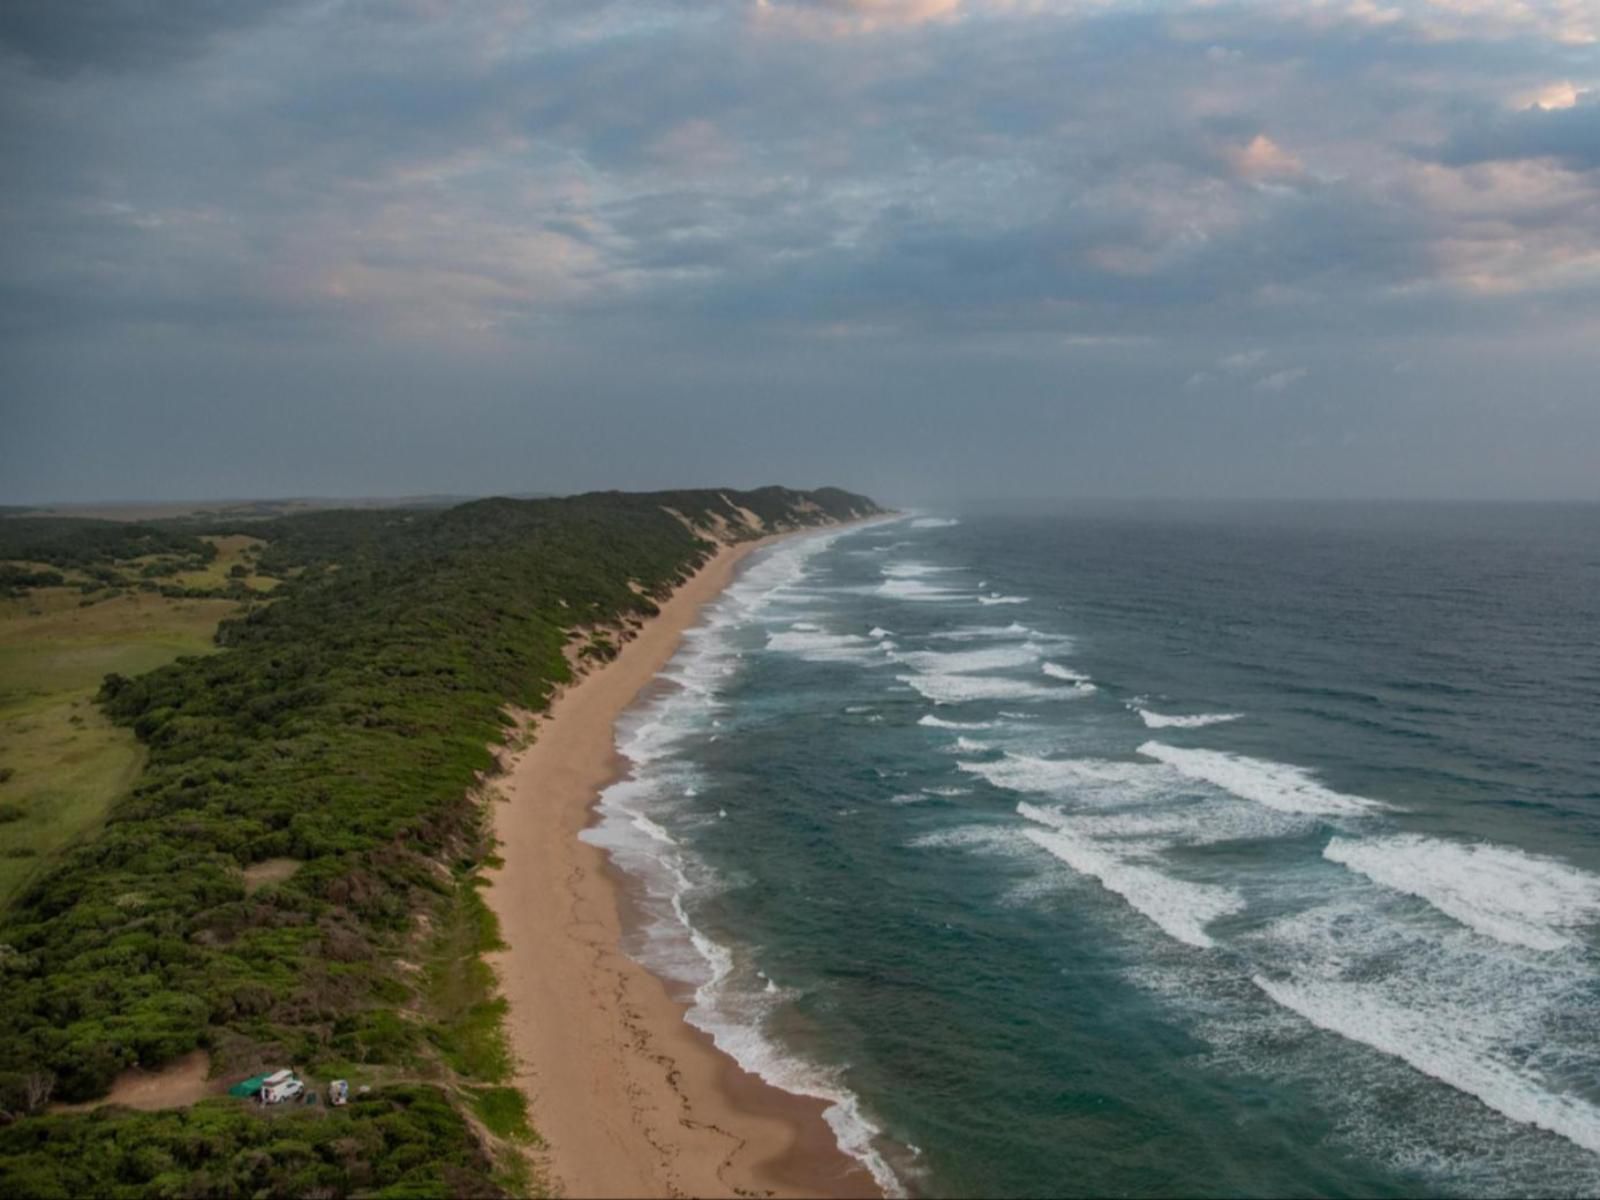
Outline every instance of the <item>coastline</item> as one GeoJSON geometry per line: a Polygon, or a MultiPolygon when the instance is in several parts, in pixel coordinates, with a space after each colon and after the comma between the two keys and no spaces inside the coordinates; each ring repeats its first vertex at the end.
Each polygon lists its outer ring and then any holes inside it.
{"type": "Polygon", "coordinates": [[[505,1024],[518,1065],[515,1081],[528,1098],[531,1121],[547,1143],[540,1155],[542,1174],[556,1193],[580,1196],[875,1196],[881,1192],[867,1170],[841,1150],[822,1115],[827,1103],[778,1089],[743,1069],[684,1019],[688,1006],[673,997],[667,984],[623,953],[629,906],[626,883],[602,849],[580,840],[604,788],[625,774],[630,764],[615,751],[615,721],[659,675],[706,604],[716,599],[751,552],[786,535],[724,547],[672,596],[616,657],[567,688],[537,722],[534,744],[516,755],[498,788],[507,800],[492,807],[503,866],[489,873],[485,900],[498,917],[507,949],[488,956],[510,1007],[505,1024]]]}

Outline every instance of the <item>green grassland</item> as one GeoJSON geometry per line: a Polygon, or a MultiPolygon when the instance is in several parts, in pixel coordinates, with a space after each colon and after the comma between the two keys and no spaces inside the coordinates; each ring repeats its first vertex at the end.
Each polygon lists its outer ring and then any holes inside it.
{"type": "Polygon", "coordinates": [[[97,826],[113,802],[129,790],[144,764],[145,751],[132,731],[112,723],[93,699],[106,675],[138,676],[185,655],[211,653],[218,622],[239,610],[242,594],[274,589],[279,581],[256,571],[255,560],[265,542],[241,533],[191,538],[160,531],[144,534],[77,520],[55,522],[31,520],[0,528],[0,547],[19,556],[4,562],[10,584],[0,598],[0,910],[63,849],[97,826]],[[60,586],[39,586],[21,581],[59,577],[60,586]]]}
{"type": "Polygon", "coordinates": [[[258,592],[271,591],[278,582],[275,578],[257,572],[256,561],[265,544],[261,539],[241,534],[203,536],[201,540],[215,548],[217,555],[200,570],[179,572],[172,580],[179,586],[192,589],[227,589],[236,577],[245,587],[258,592]]]}
{"type": "Polygon", "coordinates": [[[146,753],[131,730],[113,724],[93,699],[106,673],[141,674],[184,655],[210,652],[217,623],[239,607],[229,600],[177,600],[139,591],[85,605],[77,587],[35,588],[23,597],[0,599],[0,818],[0,902],[0,909],[65,847],[96,826],[114,801],[129,790],[142,768],[146,753]]]}

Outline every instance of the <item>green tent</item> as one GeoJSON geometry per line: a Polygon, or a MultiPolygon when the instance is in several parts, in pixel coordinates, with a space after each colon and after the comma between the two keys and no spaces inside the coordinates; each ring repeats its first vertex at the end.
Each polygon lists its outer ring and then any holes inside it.
{"type": "Polygon", "coordinates": [[[256,1096],[260,1092],[264,1082],[270,1075],[262,1074],[244,1080],[228,1089],[228,1095],[239,1098],[250,1098],[256,1096]]]}

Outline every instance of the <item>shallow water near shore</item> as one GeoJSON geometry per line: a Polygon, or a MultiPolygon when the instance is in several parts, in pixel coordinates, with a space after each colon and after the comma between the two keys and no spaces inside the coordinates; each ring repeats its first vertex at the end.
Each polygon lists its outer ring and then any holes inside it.
{"type": "Polygon", "coordinates": [[[782,1087],[827,1099],[838,1139],[890,1189],[918,1194],[1529,1195],[1600,1193],[1600,738],[1600,509],[1587,506],[1298,506],[942,514],[793,539],[757,553],[618,732],[632,776],[608,789],[589,833],[636,882],[643,918],[628,950],[682,988],[693,1021],[743,1065],[782,1087]]]}

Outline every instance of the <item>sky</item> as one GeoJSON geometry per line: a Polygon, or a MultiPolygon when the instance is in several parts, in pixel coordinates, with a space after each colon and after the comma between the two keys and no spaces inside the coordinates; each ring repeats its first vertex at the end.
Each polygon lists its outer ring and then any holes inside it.
{"type": "Polygon", "coordinates": [[[1600,499],[1600,0],[482,0],[6,1],[0,8],[0,502],[573,491],[592,488],[835,483],[897,502],[1061,496],[1600,499]]]}

